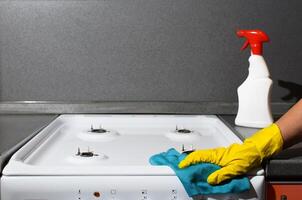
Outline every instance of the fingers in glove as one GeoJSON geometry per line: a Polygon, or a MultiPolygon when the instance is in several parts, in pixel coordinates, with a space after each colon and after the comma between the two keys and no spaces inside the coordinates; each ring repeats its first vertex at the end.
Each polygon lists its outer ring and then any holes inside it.
{"type": "Polygon", "coordinates": [[[217,154],[216,150],[200,150],[193,152],[190,154],[183,160],[179,163],[178,167],[180,168],[184,168],[189,166],[193,164],[196,164],[202,162],[206,162],[213,163],[217,164],[215,158],[217,154]]]}
{"type": "Polygon", "coordinates": [[[240,166],[233,165],[229,165],[229,166],[224,167],[214,172],[208,176],[207,181],[209,184],[214,185],[220,184],[221,182],[234,178],[235,176],[242,175],[242,174],[244,170],[242,170],[241,171],[240,166]]]}

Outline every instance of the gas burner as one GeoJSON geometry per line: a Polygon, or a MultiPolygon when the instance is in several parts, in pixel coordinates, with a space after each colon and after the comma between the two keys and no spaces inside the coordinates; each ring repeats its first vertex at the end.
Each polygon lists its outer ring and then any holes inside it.
{"type": "Polygon", "coordinates": [[[170,139],[174,141],[183,142],[193,142],[199,139],[200,139],[201,135],[199,132],[186,128],[183,128],[185,127],[179,128],[177,125],[175,129],[171,131],[164,135],[170,139]]]}
{"type": "Polygon", "coordinates": [[[175,130],[177,133],[186,134],[187,134],[194,132],[188,129],[182,128],[183,129],[178,129],[177,125],[175,130]]]}
{"type": "Polygon", "coordinates": [[[90,132],[95,133],[107,133],[111,132],[103,128],[102,128],[101,124],[100,126],[97,130],[97,128],[93,128],[93,125],[91,125],[91,127],[90,132]]]}
{"type": "Polygon", "coordinates": [[[181,148],[182,153],[190,154],[191,153],[195,151],[194,146],[193,148],[193,144],[191,144],[189,149],[186,149],[184,144],[182,144],[182,150],[181,148]]]}
{"type": "Polygon", "coordinates": [[[94,154],[92,150],[91,152],[88,147],[88,150],[86,151],[81,152],[80,148],[78,148],[78,152],[77,152],[76,156],[85,157],[89,157],[100,156],[98,154],[94,154]]]}
{"type": "Polygon", "coordinates": [[[88,148],[87,151],[80,151],[82,150],[78,147],[77,153],[66,158],[67,162],[71,164],[84,165],[98,165],[103,162],[104,162],[110,158],[106,155],[101,153],[97,154],[96,154],[88,148]]]}
{"type": "Polygon", "coordinates": [[[82,139],[83,140],[89,141],[93,141],[106,142],[111,141],[115,139],[119,136],[119,133],[117,131],[113,130],[106,129],[104,128],[100,125],[99,128],[94,128],[92,124],[90,130],[84,130],[79,133],[78,132],[78,137],[82,139]]]}

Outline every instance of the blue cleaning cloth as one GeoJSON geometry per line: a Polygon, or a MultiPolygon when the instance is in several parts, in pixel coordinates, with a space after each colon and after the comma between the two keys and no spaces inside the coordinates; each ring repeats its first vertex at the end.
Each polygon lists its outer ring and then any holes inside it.
{"type": "Polygon", "coordinates": [[[239,193],[250,189],[250,183],[247,177],[235,178],[228,181],[222,184],[213,186],[207,183],[207,177],[212,173],[220,168],[220,166],[214,164],[208,163],[203,163],[192,165],[186,168],[182,169],[178,168],[179,162],[183,160],[186,156],[186,154],[181,154],[173,148],[171,148],[166,152],[160,153],[152,156],[149,160],[150,164],[155,165],[166,165],[172,168],[182,183],[186,191],[190,197],[197,195],[214,194],[239,193]]]}

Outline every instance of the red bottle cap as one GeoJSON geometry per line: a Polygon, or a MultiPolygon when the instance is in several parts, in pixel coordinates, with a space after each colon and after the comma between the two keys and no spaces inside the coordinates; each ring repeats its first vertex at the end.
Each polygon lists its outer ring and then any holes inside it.
{"type": "Polygon", "coordinates": [[[237,36],[240,37],[244,37],[247,39],[243,46],[242,46],[241,50],[243,50],[247,48],[250,45],[252,53],[252,54],[257,55],[262,55],[263,49],[263,43],[269,41],[269,38],[266,33],[260,30],[238,30],[237,32],[237,36]]]}

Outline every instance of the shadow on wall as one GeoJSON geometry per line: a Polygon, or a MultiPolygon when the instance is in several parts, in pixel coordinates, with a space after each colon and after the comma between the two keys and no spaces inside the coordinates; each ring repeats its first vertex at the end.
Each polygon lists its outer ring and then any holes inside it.
{"type": "Polygon", "coordinates": [[[298,101],[302,98],[302,85],[300,85],[296,83],[288,81],[278,80],[278,85],[281,87],[289,90],[289,93],[285,96],[282,97],[282,100],[289,101],[294,99],[296,103],[298,101]]]}
{"type": "MultiPolygon", "coordinates": [[[[1,54],[2,56],[1,47],[0,49],[0,101],[2,101],[2,89],[3,87],[2,84],[3,86],[2,81],[2,58],[1,54]]],[[[1,46],[1,41],[0,44],[1,46]]]]}
{"type": "Polygon", "coordinates": [[[302,158],[302,149],[301,145],[302,145],[301,143],[299,143],[290,148],[286,149],[285,149],[277,155],[273,157],[274,159],[283,160],[293,159],[298,158],[302,158]]]}

